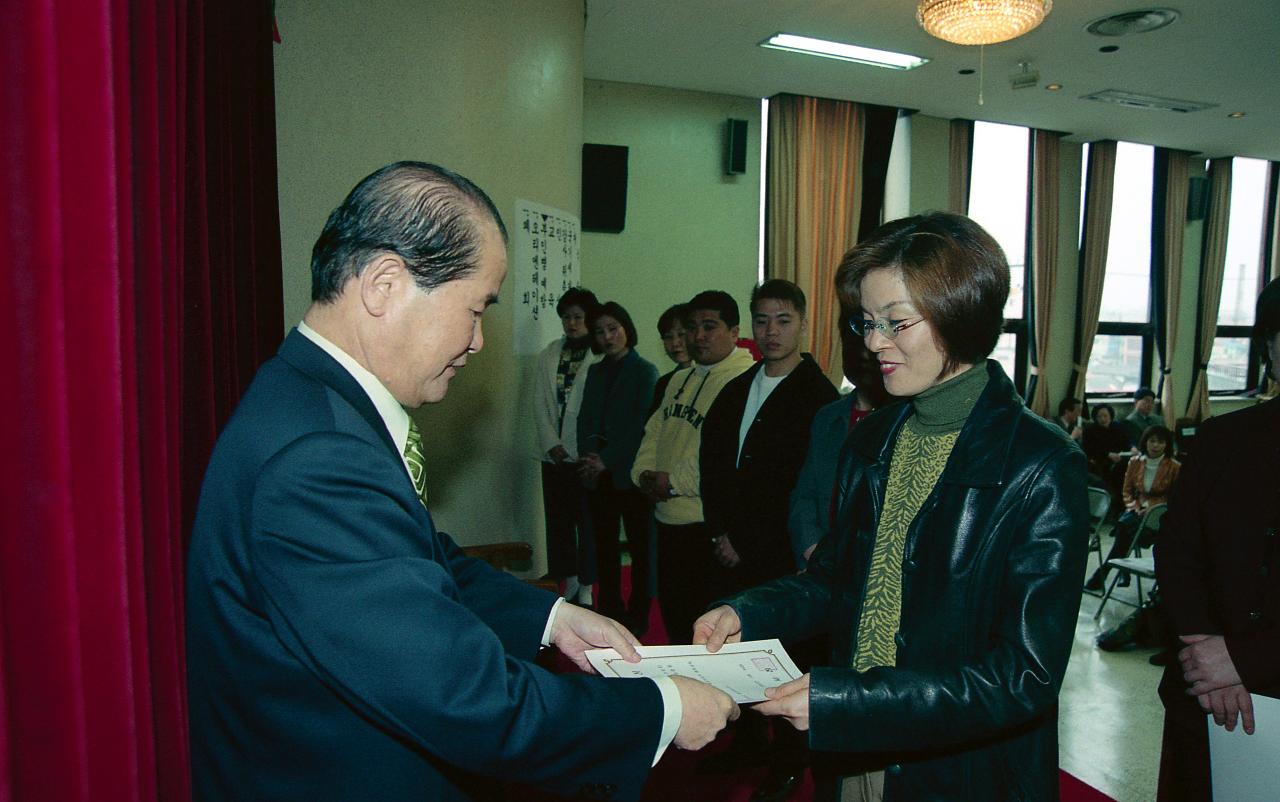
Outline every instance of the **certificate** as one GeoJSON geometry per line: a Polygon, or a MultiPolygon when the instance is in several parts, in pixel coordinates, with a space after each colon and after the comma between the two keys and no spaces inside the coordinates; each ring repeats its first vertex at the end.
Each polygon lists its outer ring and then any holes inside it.
{"type": "Polygon", "coordinates": [[[682,676],[702,681],[723,691],[739,704],[760,702],[766,699],[764,690],[799,678],[801,673],[778,640],[771,639],[727,644],[713,654],[701,645],[639,646],[637,650],[641,658],[639,663],[626,662],[614,649],[596,649],[585,652],[591,664],[604,677],[641,677],[682,676]]]}

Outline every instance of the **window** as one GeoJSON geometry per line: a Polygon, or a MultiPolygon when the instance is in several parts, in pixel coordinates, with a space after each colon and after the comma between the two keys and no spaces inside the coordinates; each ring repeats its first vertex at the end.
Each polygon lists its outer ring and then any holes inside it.
{"type": "MultiPolygon", "coordinates": [[[[1117,147],[1111,224],[1098,328],[1086,372],[1086,396],[1129,396],[1140,386],[1148,385],[1153,363],[1153,336],[1151,294],[1151,244],[1154,147],[1120,142],[1117,147]]],[[[1088,165],[1087,144],[1082,165],[1088,165]]]]}
{"type": "Polygon", "coordinates": [[[975,121],[973,136],[972,175],[968,208],[969,216],[989,232],[1001,246],[1009,263],[1011,278],[1010,294],[1005,309],[1005,331],[990,357],[999,361],[1020,392],[1025,392],[1026,380],[1027,350],[1026,300],[1024,296],[1029,182],[1029,128],[975,121]]]}
{"type": "Polygon", "coordinates": [[[1258,385],[1260,355],[1252,352],[1250,336],[1257,297],[1262,285],[1261,252],[1265,230],[1265,202],[1268,179],[1268,161],[1235,157],[1232,168],[1232,181],[1225,265],[1214,343],[1208,361],[1207,377],[1210,394],[1240,394],[1258,385]]]}

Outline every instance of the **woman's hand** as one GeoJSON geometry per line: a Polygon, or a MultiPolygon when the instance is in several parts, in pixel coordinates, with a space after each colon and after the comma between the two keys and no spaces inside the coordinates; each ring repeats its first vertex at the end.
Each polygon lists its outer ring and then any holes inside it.
{"type": "Polygon", "coordinates": [[[809,730],[809,698],[810,674],[806,673],[800,678],[773,688],[768,688],[764,691],[768,701],[756,704],[753,708],[763,715],[784,717],[799,731],[809,730]]]}

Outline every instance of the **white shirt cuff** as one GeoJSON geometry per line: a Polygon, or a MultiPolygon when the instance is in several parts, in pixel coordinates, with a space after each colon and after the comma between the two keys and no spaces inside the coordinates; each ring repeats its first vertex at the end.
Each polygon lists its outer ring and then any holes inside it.
{"type": "Polygon", "coordinates": [[[653,763],[655,766],[676,735],[683,717],[683,707],[679,692],[671,678],[664,676],[653,679],[661,694],[663,703],[664,713],[663,725],[653,763]]]}
{"type": "MultiPolygon", "coordinates": [[[[683,705],[677,688],[670,678],[665,676],[652,679],[658,687],[662,699],[664,715],[662,728],[652,765],[656,765],[659,760],[676,735],[683,717],[683,705]]],[[[566,601],[562,596],[552,605],[541,640],[543,647],[551,645],[550,638],[555,619],[560,607],[566,601]]]]}
{"type": "Polygon", "coordinates": [[[556,601],[550,611],[547,620],[540,642],[543,647],[547,647],[551,645],[551,634],[556,616],[560,607],[567,599],[560,597],[556,601]]]}

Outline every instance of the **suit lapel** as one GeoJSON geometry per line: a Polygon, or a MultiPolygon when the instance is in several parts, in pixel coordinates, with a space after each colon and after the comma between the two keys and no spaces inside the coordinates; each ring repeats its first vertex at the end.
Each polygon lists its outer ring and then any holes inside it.
{"type": "Polygon", "coordinates": [[[340,395],[368,424],[397,459],[401,456],[392,439],[385,423],[365,391],[346,369],[309,339],[294,329],[287,336],[279,351],[279,357],[298,370],[324,384],[340,395]]]}

